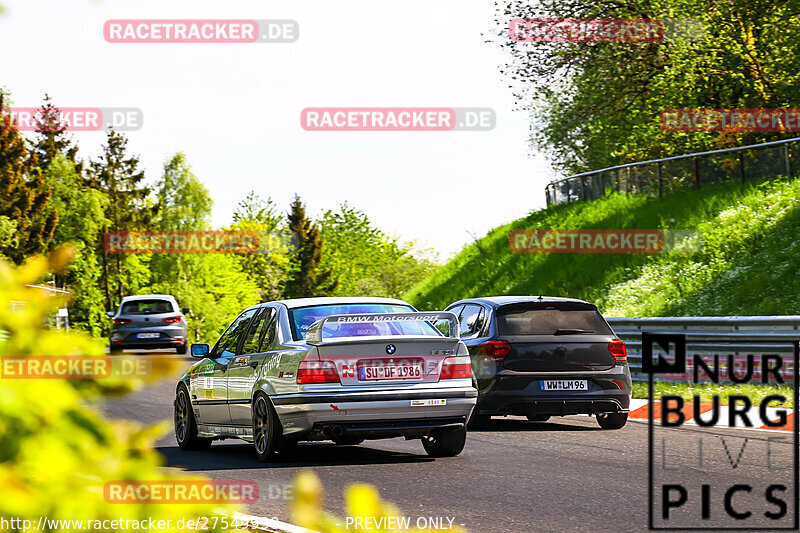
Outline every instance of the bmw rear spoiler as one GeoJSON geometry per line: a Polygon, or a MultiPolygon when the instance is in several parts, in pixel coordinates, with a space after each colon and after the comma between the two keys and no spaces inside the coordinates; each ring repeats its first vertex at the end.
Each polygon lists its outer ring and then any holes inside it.
{"type": "Polygon", "coordinates": [[[399,313],[380,313],[333,315],[320,319],[309,327],[305,335],[306,343],[314,345],[323,344],[323,329],[326,324],[331,323],[341,324],[409,322],[418,321],[428,322],[434,325],[438,322],[445,320],[449,322],[447,338],[459,338],[459,326],[457,317],[452,312],[403,312],[399,313]]]}

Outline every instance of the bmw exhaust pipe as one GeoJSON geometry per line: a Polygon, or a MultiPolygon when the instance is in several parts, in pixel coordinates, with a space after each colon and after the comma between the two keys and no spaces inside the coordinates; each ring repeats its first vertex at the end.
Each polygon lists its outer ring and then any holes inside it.
{"type": "Polygon", "coordinates": [[[333,433],[331,426],[325,424],[322,428],[322,434],[327,437],[332,437],[333,433]]]}
{"type": "Polygon", "coordinates": [[[340,425],[334,425],[332,429],[332,433],[334,437],[338,437],[342,436],[344,432],[344,428],[340,425]]]}

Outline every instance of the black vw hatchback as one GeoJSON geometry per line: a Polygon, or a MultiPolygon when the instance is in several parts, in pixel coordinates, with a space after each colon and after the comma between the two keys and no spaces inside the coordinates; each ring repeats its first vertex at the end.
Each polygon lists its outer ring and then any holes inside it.
{"type": "Polygon", "coordinates": [[[480,395],[472,419],[473,427],[485,426],[493,415],[523,415],[532,421],[545,422],[552,416],[583,414],[595,415],[600,426],[605,429],[618,429],[626,425],[632,389],[624,342],[617,337],[595,306],[582,300],[541,296],[499,296],[460,300],[445,308],[459,317],[461,337],[470,351],[474,377],[480,395]]]}

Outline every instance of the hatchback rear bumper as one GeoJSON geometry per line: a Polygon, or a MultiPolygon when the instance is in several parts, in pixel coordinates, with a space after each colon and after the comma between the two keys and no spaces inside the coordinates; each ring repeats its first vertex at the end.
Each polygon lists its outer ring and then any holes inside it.
{"type": "Polygon", "coordinates": [[[479,413],[485,415],[548,415],[552,416],[581,414],[616,413],[629,412],[632,385],[628,369],[621,367],[614,370],[595,374],[561,374],[557,375],[517,373],[499,374],[480,392],[478,404],[479,413]],[[541,381],[554,379],[565,380],[587,380],[589,389],[585,391],[542,391],[539,385],[541,381]]]}
{"type": "Polygon", "coordinates": [[[111,341],[111,346],[115,349],[149,349],[172,348],[176,348],[185,344],[187,342],[182,339],[171,338],[145,339],[128,338],[121,341],[111,341]]]}

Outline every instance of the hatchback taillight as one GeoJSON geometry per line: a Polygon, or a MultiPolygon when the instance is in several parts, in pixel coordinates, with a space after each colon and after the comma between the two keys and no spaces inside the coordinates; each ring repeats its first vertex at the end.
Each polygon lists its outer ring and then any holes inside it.
{"type": "Polygon", "coordinates": [[[170,317],[162,318],[163,321],[169,323],[177,323],[181,322],[181,317],[179,316],[173,316],[175,317],[170,317]]]}
{"type": "Polygon", "coordinates": [[[131,322],[131,319],[117,318],[116,317],[113,321],[114,324],[117,325],[123,325],[127,324],[131,322]]]}
{"type": "Polygon", "coordinates": [[[501,340],[497,340],[493,341],[488,341],[480,345],[479,344],[480,353],[486,357],[499,361],[501,361],[511,352],[511,346],[509,342],[501,340]]]}
{"type": "Polygon", "coordinates": [[[449,379],[472,378],[471,363],[458,363],[454,357],[449,357],[444,359],[440,375],[440,379],[449,379]]]}
{"type": "Polygon", "coordinates": [[[627,356],[625,343],[622,340],[616,339],[609,342],[608,346],[608,350],[610,354],[614,357],[615,361],[619,363],[625,363],[627,360],[627,356]]]}
{"type": "Polygon", "coordinates": [[[296,382],[300,384],[327,383],[339,383],[340,379],[334,363],[331,361],[321,361],[305,360],[300,362],[297,373],[296,382]]]}

